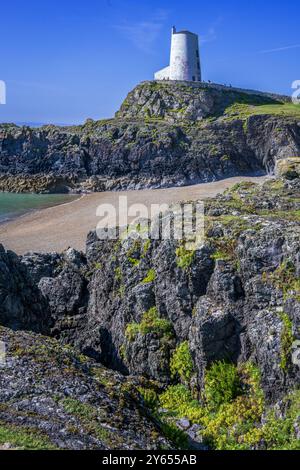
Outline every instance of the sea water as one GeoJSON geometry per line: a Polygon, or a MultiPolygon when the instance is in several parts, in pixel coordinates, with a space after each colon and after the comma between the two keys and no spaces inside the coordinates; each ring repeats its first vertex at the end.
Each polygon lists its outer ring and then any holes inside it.
{"type": "Polygon", "coordinates": [[[0,223],[2,223],[9,220],[33,210],[41,209],[70,202],[78,197],[73,195],[59,194],[21,194],[0,192],[0,223]]]}

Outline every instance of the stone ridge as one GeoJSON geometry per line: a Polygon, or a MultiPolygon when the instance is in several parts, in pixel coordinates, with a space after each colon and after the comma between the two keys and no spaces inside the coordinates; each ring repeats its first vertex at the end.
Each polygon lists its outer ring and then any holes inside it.
{"type": "Polygon", "coordinates": [[[285,102],[283,98],[257,92],[252,93],[210,84],[146,82],[137,86],[128,96],[114,119],[99,121],[88,120],[83,126],[71,126],[67,127],[45,126],[35,129],[10,125],[0,125],[0,190],[27,192],[101,191],[182,186],[258,172],[273,172],[277,161],[289,157],[297,157],[300,153],[300,108],[290,103],[285,102]]]}
{"type": "MultiPolygon", "coordinates": [[[[270,98],[276,101],[286,103],[290,103],[292,100],[290,96],[280,94],[271,92],[264,92],[260,90],[255,90],[224,85],[216,83],[202,82],[188,82],[176,81],[175,84],[185,85],[189,87],[195,88],[206,89],[213,89],[220,90],[225,92],[229,92],[233,91],[234,92],[266,97],[270,98]]],[[[174,84],[174,81],[166,81],[168,80],[162,82],[158,81],[156,82],[170,85],[174,84]]],[[[145,81],[140,84],[151,83],[151,81],[145,81]]]]}
{"type": "Polygon", "coordinates": [[[226,114],[226,109],[234,104],[239,103],[253,105],[280,104],[291,102],[291,98],[284,96],[234,88],[226,87],[221,85],[191,82],[157,81],[148,81],[140,84],[129,94],[123,103],[120,110],[116,114],[116,118],[133,120],[140,119],[163,119],[169,122],[177,122],[184,121],[197,122],[209,117],[219,117],[226,114]]]}

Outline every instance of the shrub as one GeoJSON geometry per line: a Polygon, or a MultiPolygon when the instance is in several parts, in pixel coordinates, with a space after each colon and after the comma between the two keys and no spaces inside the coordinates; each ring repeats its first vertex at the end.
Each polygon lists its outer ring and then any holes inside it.
{"type": "Polygon", "coordinates": [[[186,342],[181,343],[174,352],[171,358],[170,363],[170,369],[172,378],[174,378],[178,375],[183,382],[189,382],[191,378],[193,371],[193,362],[189,348],[189,344],[187,340],[186,342]]]}
{"type": "Polygon", "coordinates": [[[132,324],[128,324],[125,331],[125,335],[127,339],[131,342],[135,339],[140,330],[140,325],[137,323],[130,323],[132,324]]]}
{"type": "MultiPolygon", "coordinates": [[[[203,435],[212,447],[218,450],[246,450],[251,448],[251,443],[247,439],[250,437],[258,443],[260,439],[260,432],[258,428],[264,409],[264,395],[260,383],[260,373],[258,369],[251,364],[245,364],[239,369],[230,372],[227,364],[225,375],[230,378],[228,381],[231,385],[224,387],[225,393],[223,401],[220,396],[218,407],[211,409],[208,405],[202,423],[204,426],[203,435]],[[243,383],[244,387],[243,395],[239,394],[235,399],[228,401],[229,397],[241,392],[241,388],[234,385],[236,373],[239,373],[240,379],[243,383]]],[[[220,370],[223,370],[224,363],[216,363],[220,366],[220,370]]],[[[215,373],[218,369],[214,368],[215,373]]],[[[224,376],[224,372],[220,373],[224,376]]],[[[220,390],[218,386],[215,388],[220,390]]]]}
{"type": "Polygon", "coordinates": [[[220,361],[215,363],[206,373],[205,382],[205,394],[207,405],[214,410],[224,403],[228,403],[235,399],[241,392],[241,383],[237,369],[235,365],[220,361]]]}
{"type": "Polygon", "coordinates": [[[138,389],[143,398],[145,405],[153,411],[154,411],[157,409],[159,402],[158,396],[156,392],[153,390],[140,387],[138,389]]]}
{"type": "Polygon", "coordinates": [[[160,403],[161,406],[169,411],[171,415],[175,416],[176,418],[180,418],[184,417],[188,419],[194,423],[199,423],[203,416],[203,411],[198,401],[193,399],[191,393],[187,387],[183,385],[176,385],[168,387],[166,391],[159,397],[160,403]]]}
{"type": "Polygon", "coordinates": [[[192,264],[195,258],[195,251],[191,250],[187,250],[185,246],[183,245],[176,249],[176,258],[177,256],[176,262],[177,266],[185,270],[189,268],[192,264]]]}
{"type": "Polygon", "coordinates": [[[159,317],[158,311],[156,307],[153,307],[146,312],[145,312],[142,318],[140,325],[140,330],[141,334],[145,335],[149,333],[155,333],[161,336],[171,336],[172,332],[172,324],[169,320],[165,319],[159,317]]]}
{"type": "Polygon", "coordinates": [[[165,319],[159,317],[158,311],[156,307],[153,307],[144,313],[142,319],[140,323],[132,323],[127,325],[125,333],[126,337],[129,341],[133,341],[138,333],[145,335],[149,333],[156,333],[160,337],[170,338],[173,333],[173,329],[172,324],[169,320],[165,319]]]}
{"type": "Polygon", "coordinates": [[[292,346],[294,341],[293,330],[293,326],[292,322],[287,314],[283,313],[282,312],[281,317],[281,318],[283,326],[281,334],[281,363],[280,363],[282,370],[286,370],[288,365],[289,360],[292,350],[292,346]]]}
{"type": "MultiPolygon", "coordinates": [[[[206,442],[213,448],[219,450],[245,450],[257,447],[267,438],[267,431],[275,425],[270,421],[269,427],[264,430],[261,424],[264,408],[264,395],[260,385],[261,375],[257,367],[248,363],[238,367],[218,361],[207,373],[207,377],[203,405],[194,400],[188,388],[183,385],[170,386],[159,398],[160,405],[169,411],[169,418],[174,420],[184,417],[195,423],[200,424],[202,428],[201,433],[206,442]],[[214,397],[212,408],[210,396],[213,392],[217,398],[218,406],[214,397]]],[[[287,425],[282,423],[278,427],[278,434],[282,434],[282,429],[286,429],[285,442],[290,442],[289,447],[296,448],[295,438],[290,421],[287,425]]],[[[294,417],[297,412],[294,405],[292,416],[294,417]]],[[[276,437],[277,443],[284,438],[276,437]]],[[[298,415],[299,413],[299,398],[298,394],[298,415]]],[[[271,434],[276,432],[271,430],[271,434]]]]}

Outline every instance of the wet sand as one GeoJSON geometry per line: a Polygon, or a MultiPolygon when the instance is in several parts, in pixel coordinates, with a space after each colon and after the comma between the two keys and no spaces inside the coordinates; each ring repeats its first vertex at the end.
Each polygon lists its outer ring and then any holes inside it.
{"type": "MultiPolygon", "coordinates": [[[[149,209],[152,204],[170,204],[182,201],[204,200],[223,192],[230,187],[239,182],[244,181],[263,182],[267,177],[262,177],[235,177],[215,182],[186,187],[152,190],[95,193],[84,196],[72,202],[30,213],[9,222],[0,225],[0,241],[6,249],[12,250],[19,254],[23,254],[30,251],[45,253],[50,252],[61,252],[69,247],[84,251],[86,239],[88,232],[95,229],[100,219],[96,214],[97,208],[100,204],[112,204],[116,209],[117,217],[119,213],[119,196],[128,196],[128,206],[134,204],[143,204],[149,209]]],[[[114,218],[110,217],[109,224],[113,225],[114,218]]]]}

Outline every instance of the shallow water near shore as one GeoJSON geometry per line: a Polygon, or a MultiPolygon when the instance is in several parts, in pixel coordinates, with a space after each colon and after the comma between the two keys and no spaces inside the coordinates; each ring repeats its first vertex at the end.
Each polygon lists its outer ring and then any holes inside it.
{"type": "Polygon", "coordinates": [[[63,194],[26,194],[6,193],[0,193],[0,223],[8,221],[33,210],[42,209],[71,202],[78,198],[78,196],[63,194]]]}

